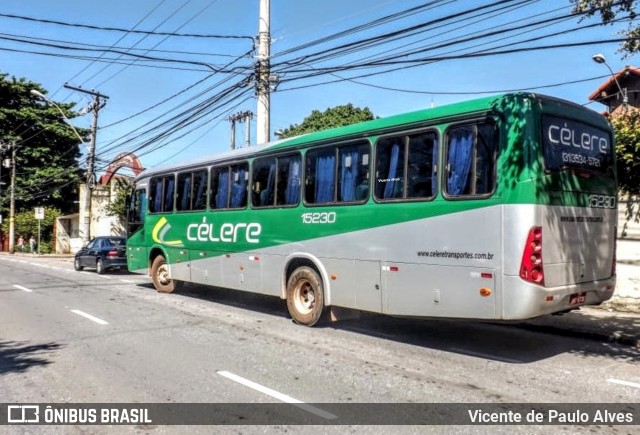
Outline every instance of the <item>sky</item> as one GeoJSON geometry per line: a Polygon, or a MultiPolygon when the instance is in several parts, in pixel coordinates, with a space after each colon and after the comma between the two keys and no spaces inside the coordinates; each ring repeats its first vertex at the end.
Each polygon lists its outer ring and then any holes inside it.
{"type": "MultiPolygon", "coordinates": [[[[429,1],[405,0],[271,0],[271,66],[279,81],[271,97],[271,133],[300,122],[313,111],[348,104],[367,108],[381,117],[512,90],[531,90],[587,105],[589,95],[611,75],[605,65],[594,63],[592,55],[603,53],[614,72],[638,62],[635,56],[624,59],[615,40],[628,25],[627,21],[601,27],[597,17],[582,20],[572,16],[570,0],[433,0],[429,1]],[[487,56],[487,51],[510,51],[487,56]],[[578,43],[583,45],[548,48],[578,43]]],[[[251,75],[256,55],[252,40],[258,34],[259,0],[120,0],[98,1],[60,0],[3,0],[0,6],[0,72],[39,83],[53,102],[75,103],[77,111],[89,105],[91,96],[62,87],[66,83],[109,96],[100,113],[96,150],[98,175],[118,153],[134,151],[146,167],[228,151],[230,144],[230,114],[257,108],[251,75]],[[160,35],[108,30],[104,28],[168,33],[160,35]],[[45,22],[59,21],[73,26],[45,22]]],[[[92,120],[90,114],[72,119],[75,126],[88,128],[92,120]]],[[[243,146],[245,125],[237,125],[236,146],[243,146]]],[[[256,116],[251,120],[251,141],[255,142],[256,116]]],[[[605,107],[593,102],[587,106],[601,112],[605,107]]]]}

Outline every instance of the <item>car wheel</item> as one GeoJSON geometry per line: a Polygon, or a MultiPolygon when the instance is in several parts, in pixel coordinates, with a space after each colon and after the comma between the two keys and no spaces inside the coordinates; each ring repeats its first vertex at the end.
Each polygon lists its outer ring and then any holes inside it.
{"type": "Polygon", "coordinates": [[[96,265],[96,272],[99,274],[103,274],[106,272],[106,268],[105,268],[103,263],[101,259],[98,259],[96,265]]]}
{"type": "Polygon", "coordinates": [[[75,258],[74,261],[74,269],[77,271],[81,271],[85,268],[81,265],[79,258],[75,258]]]}

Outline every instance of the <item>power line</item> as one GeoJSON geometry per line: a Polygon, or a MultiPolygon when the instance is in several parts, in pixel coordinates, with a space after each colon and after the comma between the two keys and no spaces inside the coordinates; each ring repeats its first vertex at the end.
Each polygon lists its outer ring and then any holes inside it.
{"type": "MultiPolygon", "coordinates": [[[[140,59],[148,61],[167,63],[173,63],[193,65],[202,66],[208,68],[213,71],[218,71],[212,64],[196,61],[183,60],[171,58],[164,58],[139,54],[108,48],[104,48],[98,51],[129,56],[136,59],[140,59]]],[[[0,36],[0,40],[4,40],[21,43],[65,50],[94,52],[99,50],[91,48],[64,45],[50,42],[45,42],[31,41],[27,39],[4,36],[0,36]]],[[[100,62],[100,57],[95,60],[100,62]]]]}
{"type": "Polygon", "coordinates": [[[62,26],[82,28],[105,31],[110,31],[158,36],[188,37],[193,38],[209,38],[232,39],[246,39],[253,42],[253,37],[242,35],[230,35],[208,34],[179,33],[171,32],[149,31],[133,29],[128,29],[113,27],[92,25],[79,23],[73,23],[47,19],[22,16],[13,14],[6,14],[0,13],[0,17],[15,19],[33,22],[58,25],[62,26]]]}

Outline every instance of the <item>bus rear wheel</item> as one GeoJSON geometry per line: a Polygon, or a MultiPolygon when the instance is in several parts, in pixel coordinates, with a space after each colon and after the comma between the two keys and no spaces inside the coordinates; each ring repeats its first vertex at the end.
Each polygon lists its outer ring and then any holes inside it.
{"type": "Polygon", "coordinates": [[[179,286],[179,282],[170,278],[169,267],[165,259],[162,255],[158,255],[152,262],[151,271],[151,275],[154,286],[158,292],[167,293],[173,293],[179,286]]]}
{"type": "Polygon", "coordinates": [[[309,267],[304,266],[296,269],[289,278],[287,284],[287,307],[291,316],[296,323],[307,326],[312,326],[316,324],[321,317],[324,309],[324,292],[322,280],[316,271],[309,267]]]}

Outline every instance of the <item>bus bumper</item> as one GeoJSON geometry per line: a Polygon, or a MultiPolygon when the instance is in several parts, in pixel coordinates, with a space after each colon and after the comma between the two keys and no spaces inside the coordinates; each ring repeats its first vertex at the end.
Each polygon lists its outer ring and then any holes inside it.
{"type": "Polygon", "coordinates": [[[586,305],[598,305],[612,297],[614,292],[616,281],[615,275],[607,279],[570,285],[549,288],[525,282],[518,276],[505,276],[503,281],[502,320],[522,320],[574,309],[586,305]]]}

